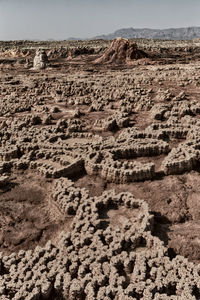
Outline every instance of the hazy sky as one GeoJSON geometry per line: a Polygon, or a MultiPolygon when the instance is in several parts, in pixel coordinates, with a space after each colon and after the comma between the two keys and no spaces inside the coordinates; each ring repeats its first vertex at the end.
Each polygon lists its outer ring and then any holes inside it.
{"type": "Polygon", "coordinates": [[[127,27],[142,28],[146,27],[151,28],[164,28],[177,27],[200,26],[200,0],[0,0],[0,40],[21,39],[47,39],[51,38],[58,39],[66,39],[70,37],[76,37],[85,38],[106,33],[110,33],[118,29],[127,27]]]}

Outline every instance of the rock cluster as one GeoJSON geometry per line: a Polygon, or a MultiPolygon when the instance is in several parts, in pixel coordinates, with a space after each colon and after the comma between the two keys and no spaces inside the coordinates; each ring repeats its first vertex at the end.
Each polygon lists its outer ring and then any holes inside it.
{"type": "Polygon", "coordinates": [[[153,178],[155,175],[155,167],[153,163],[142,164],[138,162],[126,162],[114,161],[113,157],[111,153],[98,152],[98,153],[94,152],[89,154],[85,162],[86,172],[90,175],[98,175],[104,179],[109,182],[121,183],[125,183],[134,181],[147,180],[153,178]]]}
{"type": "Polygon", "coordinates": [[[128,127],[130,119],[129,116],[129,114],[125,112],[120,112],[116,113],[104,120],[96,120],[94,124],[94,129],[97,131],[113,131],[126,127],[128,127]]]}
{"type": "Polygon", "coordinates": [[[65,215],[75,215],[78,208],[81,203],[85,202],[88,197],[88,191],[85,189],[81,189],[74,186],[74,183],[66,178],[59,178],[61,179],[55,181],[53,185],[53,192],[51,197],[53,202],[54,202],[60,211],[65,215]]]}
{"type": "Polygon", "coordinates": [[[99,197],[86,199],[80,205],[73,220],[71,233],[61,233],[58,244],[54,246],[50,241],[43,247],[37,246],[34,250],[22,251],[6,256],[1,255],[0,288],[0,299],[47,299],[51,297],[65,299],[139,299],[194,299],[199,292],[199,268],[180,256],[170,259],[166,249],[158,238],[152,236],[151,231],[154,225],[153,216],[149,213],[147,204],[143,201],[134,198],[132,194],[126,193],[115,194],[112,190],[104,193],[99,197]]]}
{"type": "Polygon", "coordinates": [[[85,166],[86,172],[90,175],[97,175],[97,174],[107,181],[110,182],[123,183],[135,181],[145,180],[152,179],[155,175],[155,167],[154,163],[149,163],[143,164],[135,160],[137,157],[157,155],[169,152],[169,145],[165,142],[155,140],[151,139],[127,139],[122,148],[122,143],[126,138],[124,134],[123,140],[119,137],[121,147],[117,146],[107,150],[91,152],[85,159],[85,166]],[[133,158],[133,161],[127,161],[133,158]]]}
{"type": "Polygon", "coordinates": [[[190,171],[195,168],[200,158],[200,149],[199,151],[200,141],[198,140],[197,140],[193,142],[186,142],[181,144],[176,148],[172,149],[172,150],[163,162],[163,168],[165,173],[168,174],[179,174],[188,171],[190,171]]]}
{"type": "Polygon", "coordinates": [[[83,173],[83,160],[81,159],[74,159],[71,157],[65,157],[65,165],[64,166],[62,160],[60,164],[50,160],[46,161],[39,160],[31,162],[30,165],[30,169],[37,169],[38,173],[45,176],[47,178],[55,178],[66,177],[71,178],[83,173]]]}

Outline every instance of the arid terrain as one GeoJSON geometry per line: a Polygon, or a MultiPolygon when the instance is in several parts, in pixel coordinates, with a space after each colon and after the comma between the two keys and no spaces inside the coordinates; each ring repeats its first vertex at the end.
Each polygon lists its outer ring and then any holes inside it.
{"type": "Polygon", "coordinates": [[[139,40],[127,40],[119,38],[113,41],[96,40],[92,41],[34,42],[27,41],[11,42],[0,42],[0,252],[0,300],[69,300],[107,300],[152,299],[191,300],[200,298],[200,40],[185,41],[139,40]]]}

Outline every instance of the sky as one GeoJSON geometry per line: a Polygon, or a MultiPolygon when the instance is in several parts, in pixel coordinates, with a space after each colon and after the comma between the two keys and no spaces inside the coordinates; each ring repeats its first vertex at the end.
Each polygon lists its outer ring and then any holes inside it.
{"type": "Polygon", "coordinates": [[[132,27],[135,28],[156,28],[161,29],[166,28],[179,27],[200,26],[200,0],[0,0],[0,40],[44,39],[66,39],[71,37],[80,38],[90,38],[98,35],[111,33],[119,29],[132,27]]]}

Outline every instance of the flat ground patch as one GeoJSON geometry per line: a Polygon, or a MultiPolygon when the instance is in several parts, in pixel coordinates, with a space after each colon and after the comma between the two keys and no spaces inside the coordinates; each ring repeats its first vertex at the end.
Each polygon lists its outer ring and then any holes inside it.
{"type": "Polygon", "coordinates": [[[39,245],[43,246],[50,238],[53,241],[59,235],[59,231],[63,230],[66,224],[69,224],[70,220],[66,220],[50,203],[51,183],[46,181],[44,178],[40,178],[35,174],[28,173],[23,177],[19,174],[13,179],[11,184],[4,191],[0,190],[0,251],[7,254],[23,249],[23,250],[32,249],[39,245]]]}

